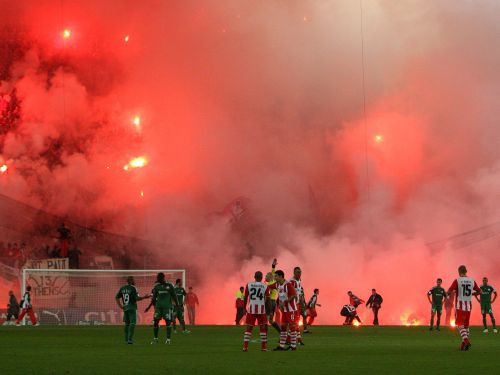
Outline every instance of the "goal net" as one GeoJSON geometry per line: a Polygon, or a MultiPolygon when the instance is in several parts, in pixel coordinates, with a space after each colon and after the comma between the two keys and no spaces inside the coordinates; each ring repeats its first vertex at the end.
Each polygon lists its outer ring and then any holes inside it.
{"type": "MultiPolygon", "coordinates": [[[[122,313],[115,301],[115,297],[121,286],[126,285],[127,276],[133,276],[140,296],[150,293],[156,280],[157,272],[164,272],[167,281],[174,284],[176,279],[181,279],[185,287],[185,270],[89,270],[49,269],[24,269],[22,275],[22,283],[21,287],[23,295],[27,285],[31,286],[31,299],[34,311],[41,324],[56,325],[88,325],[121,324],[122,320],[122,313]]],[[[150,302],[149,299],[138,302],[137,324],[147,324],[152,321],[153,309],[144,314],[144,310],[150,302]]],[[[25,318],[23,324],[28,324],[30,320],[25,318]]]]}

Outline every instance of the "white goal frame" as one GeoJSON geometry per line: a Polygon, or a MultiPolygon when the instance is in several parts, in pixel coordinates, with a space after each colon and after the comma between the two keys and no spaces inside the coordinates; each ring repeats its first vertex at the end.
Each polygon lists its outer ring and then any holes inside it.
{"type": "MultiPolygon", "coordinates": [[[[76,273],[121,273],[125,274],[130,273],[129,277],[130,276],[134,276],[134,273],[152,273],[152,274],[161,272],[166,273],[182,273],[182,286],[186,288],[186,269],[40,269],[26,268],[22,269],[22,273],[21,298],[23,297],[26,291],[26,286],[27,274],[32,273],[38,273],[69,273],[67,274],[76,273]]],[[[26,317],[24,317],[21,325],[26,325],[26,317]]]]}

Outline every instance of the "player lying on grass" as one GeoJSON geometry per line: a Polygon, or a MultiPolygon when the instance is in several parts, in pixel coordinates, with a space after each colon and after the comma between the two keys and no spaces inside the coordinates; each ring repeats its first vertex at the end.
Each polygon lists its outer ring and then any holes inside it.
{"type": "Polygon", "coordinates": [[[434,322],[434,318],[437,313],[437,317],[436,328],[439,332],[440,328],[440,323],[442,311],[443,302],[445,301],[446,297],[446,292],[444,288],[442,288],[442,279],[438,278],[435,286],[430,289],[427,294],[428,301],[431,305],[431,311],[430,330],[433,331],[434,322]]]}
{"type": "Polygon", "coordinates": [[[268,323],[266,311],[266,302],[268,305],[270,298],[270,291],[269,287],[266,283],[262,282],[263,276],[262,272],[256,271],[254,277],[255,281],[249,282],[246,286],[244,293],[244,304],[246,311],[246,329],[244,334],[243,349],[244,352],[248,351],[248,347],[252,334],[253,327],[256,321],[260,327],[261,351],[267,351],[267,325],[268,323]]]}
{"type": "Polygon", "coordinates": [[[454,280],[447,293],[449,297],[453,293],[455,293],[456,299],[455,303],[456,309],[456,324],[458,327],[462,340],[460,350],[465,351],[469,350],[471,346],[469,338],[470,336],[469,323],[472,305],[472,295],[476,296],[481,293],[481,291],[474,279],[467,276],[467,271],[466,266],[462,265],[458,268],[459,277],[455,280],[454,280]]]}
{"type": "Polygon", "coordinates": [[[159,323],[161,319],[164,319],[166,326],[167,338],[165,344],[171,344],[172,320],[172,313],[173,305],[178,306],[179,304],[175,293],[174,286],[170,283],[166,281],[164,273],[160,272],[157,276],[157,281],[154,286],[152,292],[152,297],[150,305],[146,308],[145,312],[149,311],[149,310],[153,305],[155,308],[153,324],[154,328],[154,337],[151,344],[158,344],[158,339],[159,323]]]}
{"type": "Polygon", "coordinates": [[[184,299],[187,294],[185,290],[182,286],[182,279],[177,279],[174,289],[179,304],[175,308],[173,314],[173,328],[175,333],[177,332],[176,327],[176,320],[178,320],[181,326],[182,332],[188,334],[191,332],[186,329],[184,314],[185,307],[184,306],[184,299]]]}
{"type": "Polygon", "coordinates": [[[125,325],[124,329],[125,337],[125,342],[128,344],[133,344],[133,338],[137,317],[137,302],[150,297],[152,295],[147,295],[141,298],[135,286],[135,282],[133,276],[129,276],[127,279],[127,284],[121,287],[115,297],[116,302],[120,309],[123,310],[123,321],[125,325]]]}
{"type": "Polygon", "coordinates": [[[475,297],[480,304],[482,317],[483,317],[484,333],[488,333],[487,322],[487,315],[489,313],[492,324],[494,333],[497,333],[496,324],[495,319],[493,314],[492,305],[497,298],[497,293],[494,287],[488,284],[488,278],[484,276],[483,280],[483,284],[480,288],[481,290],[480,298],[476,295],[475,297]],[[495,295],[492,300],[492,294],[495,295]]]}

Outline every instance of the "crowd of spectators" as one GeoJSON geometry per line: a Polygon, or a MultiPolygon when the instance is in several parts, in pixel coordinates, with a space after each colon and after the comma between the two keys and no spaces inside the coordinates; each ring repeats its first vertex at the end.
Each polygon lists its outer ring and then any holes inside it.
{"type": "Polygon", "coordinates": [[[56,228],[42,236],[32,237],[26,237],[26,240],[22,239],[0,242],[0,262],[8,266],[19,269],[29,260],[36,260],[60,258],[67,258],[70,269],[89,268],[101,268],[95,257],[108,257],[109,261],[105,262],[115,268],[126,269],[155,267],[154,263],[155,259],[141,244],[136,244],[132,238],[129,245],[123,241],[116,243],[98,240],[89,233],[89,237],[73,236],[71,230],[63,223],[56,228]],[[85,246],[78,246],[79,242],[85,246]],[[93,246],[98,242],[100,246],[93,246]]]}
{"type": "Polygon", "coordinates": [[[24,264],[27,258],[27,253],[28,253],[26,245],[24,242],[20,244],[16,242],[13,243],[9,242],[6,245],[4,242],[0,242],[0,257],[4,263],[10,266],[15,267],[24,264]]]}
{"type": "Polygon", "coordinates": [[[52,246],[48,244],[28,246],[25,241],[19,242],[0,242],[0,262],[15,268],[20,268],[25,264],[28,259],[35,260],[54,258],[68,258],[70,268],[79,268],[81,251],[76,244],[71,243],[71,232],[63,222],[57,230],[59,235],[52,246]]]}

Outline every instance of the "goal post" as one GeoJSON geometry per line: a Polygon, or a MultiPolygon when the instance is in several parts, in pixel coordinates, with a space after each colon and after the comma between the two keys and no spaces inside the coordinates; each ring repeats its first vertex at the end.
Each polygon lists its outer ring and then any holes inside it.
{"type": "MultiPolygon", "coordinates": [[[[183,287],[186,287],[186,273],[184,269],[131,270],[68,269],[22,269],[22,278],[21,288],[23,296],[27,286],[31,286],[31,299],[34,311],[42,325],[110,325],[122,323],[122,312],[117,305],[115,299],[117,293],[121,286],[126,285],[128,276],[133,276],[140,296],[150,293],[156,281],[156,275],[160,272],[164,273],[167,281],[174,284],[176,279],[181,279],[183,287]]],[[[143,312],[149,303],[149,299],[138,302],[137,324],[149,324],[152,320],[153,308],[147,313],[143,312]]],[[[23,318],[23,325],[28,321],[23,318]]]]}

